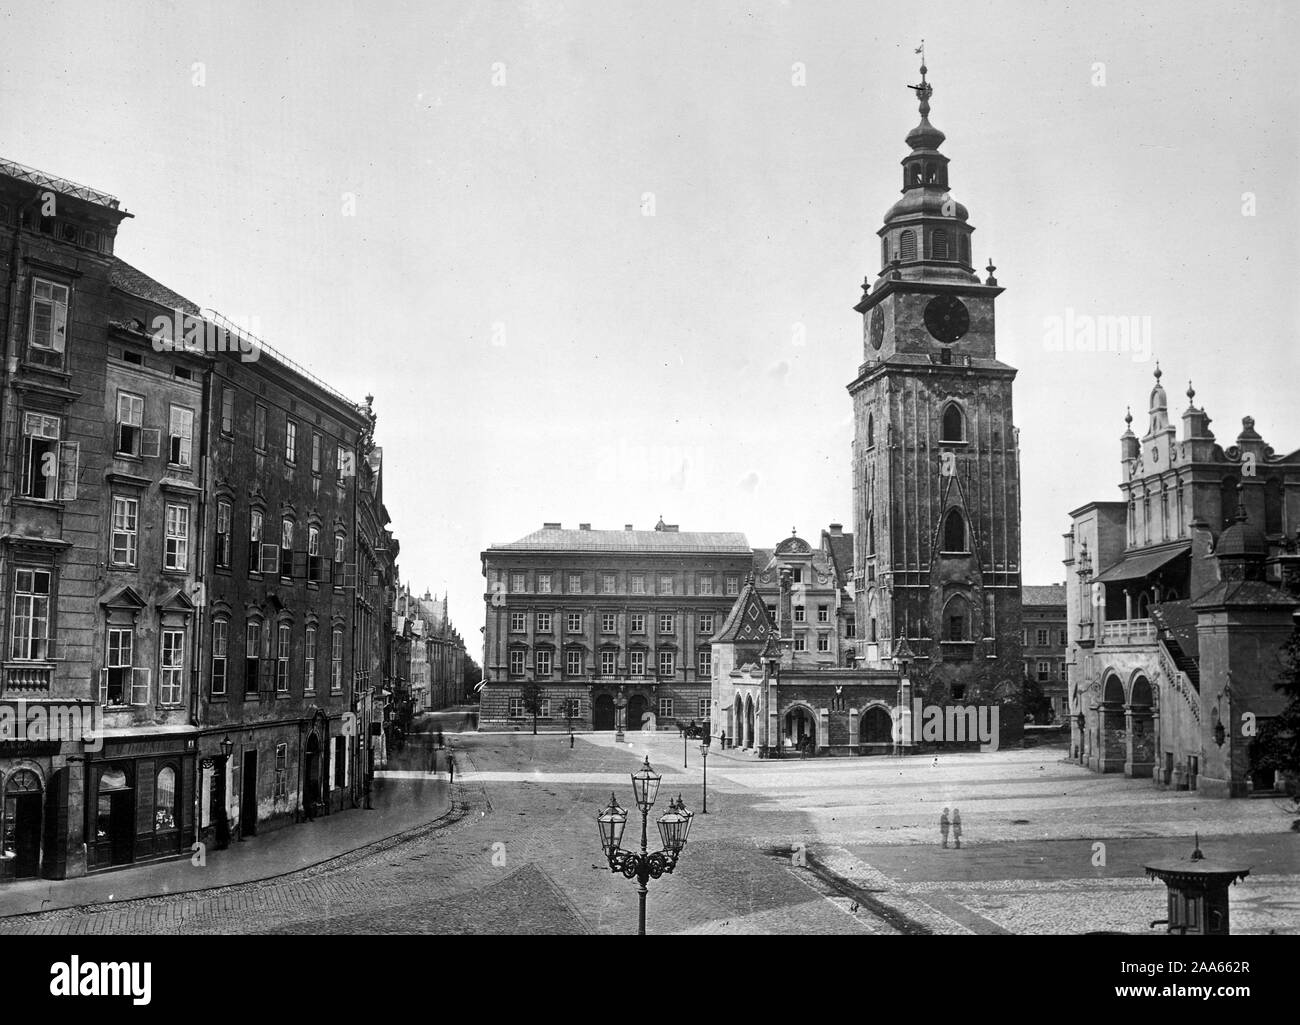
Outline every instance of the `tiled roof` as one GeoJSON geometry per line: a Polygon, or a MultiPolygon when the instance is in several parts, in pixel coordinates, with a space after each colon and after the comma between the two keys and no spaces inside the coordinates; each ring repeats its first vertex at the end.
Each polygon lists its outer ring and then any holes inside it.
{"type": "Polygon", "coordinates": [[[771,564],[774,557],[774,549],[768,548],[758,548],[753,550],[752,555],[752,570],[756,576],[762,574],[771,564]]]}
{"type": "Polygon", "coordinates": [[[489,551],[558,551],[688,553],[707,553],[750,555],[750,550],[745,534],[724,532],[688,532],[641,530],[591,530],[544,528],[513,542],[492,545],[489,551]]]}
{"type": "Polygon", "coordinates": [[[854,535],[850,533],[844,533],[837,535],[824,531],[823,536],[827,541],[838,576],[841,585],[845,584],[852,576],[853,570],[853,557],[854,535]]]}
{"type": "Polygon", "coordinates": [[[171,309],[179,308],[188,313],[197,315],[200,309],[198,305],[140,271],[114,255],[110,261],[110,280],[114,286],[129,294],[152,301],[171,309]]]}
{"type": "Polygon", "coordinates": [[[1052,584],[1050,585],[1022,585],[1022,606],[1066,605],[1065,584],[1052,584]]]}

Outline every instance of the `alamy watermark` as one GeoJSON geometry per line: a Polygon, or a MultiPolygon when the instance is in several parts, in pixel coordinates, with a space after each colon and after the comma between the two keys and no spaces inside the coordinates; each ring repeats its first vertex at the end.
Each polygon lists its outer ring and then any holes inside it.
{"type": "Polygon", "coordinates": [[[1138,363],[1150,361],[1152,349],[1152,319],[1150,315],[1113,316],[1097,316],[1076,313],[1073,308],[1067,306],[1063,316],[1055,314],[1044,317],[1044,347],[1048,352],[1130,353],[1133,361],[1138,363]]]}
{"type": "Polygon", "coordinates": [[[911,721],[913,742],[944,742],[948,743],[978,741],[989,751],[998,751],[999,738],[1000,708],[995,705],[927,705],[919,698],[914,698],[911,721]]]}
{"type": "Polygon", "coordinates": [[[156,352],[223,353],[238,353],[242,362],[255,362],[261,357],[261,346],[256,338],[259,328],[257,317],[246,318],[244,322],[234,321],[232,328],[200,316],[185,313],[177,308],[171,317],[160,315],[153,319],[151,334],[152,346],[156,352]]]}
{"type": "Polygon", "coordinates": [[[71,742],[85,744],[85,750],[93,752],[101,751],[103,744],[103,709],[92,703],[27,702],[24,698],[0,701],[0,742],[71,742]]]}

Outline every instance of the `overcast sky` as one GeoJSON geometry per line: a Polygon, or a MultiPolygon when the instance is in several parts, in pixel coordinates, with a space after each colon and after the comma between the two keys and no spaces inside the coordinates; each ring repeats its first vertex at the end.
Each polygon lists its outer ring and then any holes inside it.
{"type": "Polygon", "coordinates": [[[482,619],[481,550],[554,521],[649,528],[660,515],[685,529],[744,531],[753,546],[771,546],[794,526],[812,542],[828,521],[852,526],[849,383],[862,359],[859,282],[879,271],[878,227],[898,193],[905,135],[916,122],[917,42],[926,38],[934,121],[946,134],[954,196],[970,207],[976,262],[998,265],[998,356],[1018,369],[1014,411],[1021,430],[1025,583],[1059,582],[1067,511],[1091,499],[1117,499],[1123,410],[1131,403],[1140,426],[1156,357],[1177,416],[1189,376],[1221,442],[1232,444],[1245,414],[1280,452],[1300,447],[1295,404],[1300,257],[1299,5],[1292,3],[1063,3],[601,2],[48,4],[11,0],[0,14],[0,154],[112,193],[135,215],[120,230],[117,254],[184,294],[233,318],[256,318],[263,337],[359,401],[373,391],[402,575],[418,589],[450,590],[452,616],[475,648],[482,619]],[[1048,321],[1049,317],[1149,316],[1152,354],[1051,351],[1048,321]]]}

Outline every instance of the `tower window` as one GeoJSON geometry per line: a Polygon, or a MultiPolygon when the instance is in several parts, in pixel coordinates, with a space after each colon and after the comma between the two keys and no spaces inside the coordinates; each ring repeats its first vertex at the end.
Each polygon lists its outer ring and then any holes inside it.
{"type": "Polygon", "coordinates": [[[902,231],[900,238],[900,259],[904,262],[916,260],[916,235],[911,229],[902,231]]]}
{"type": "Polygon", "coordinates": [[[943,639],[949,641],[964,641],[968,639],[968,610],[966,600],[960,595],[954,595],[948,602],[944,609],[944,628],[943,639]]]}
{"type": "Polygon", "coordinates": [[[942,551],[949,552],[963,552],[967,550],[965,521],[960,511],[953,509],[948,512],[943,523],[942,540],[942,551]]]}
{"type": "Polygon", "coordinates": [[[959,243],[960,261],[969,267],[971,261],[970,254],[970,241],[969,236],[963,234],[958,235],[959,243]]]}
{"type": "Polygon", "coordinates": [[[928,162],[925,166],[925,182],[931,184],[936,182],[937,178],[935,164],[932,162],[928,162]]]}
{"type": "Polygon", "coordinates": [[[932,234],[932,258],[940,260],[945,260],[949,259],[949,251],[948,236],[946,231],[942,229],[937,229],[932,234]]]}
{"type": "Polygon", "coordinates": [[[873,415],[869,413],[867,424],[867,436],[866,443],[868,448],[874,447],[874,420],[873,415]]]}
{"type": "Polygon", "coordinates": [[[954,403],[948,405],[942,414],[940,437],[940,441],[959,442],[964,440],[964,420],[959,406],[954,403]]]}

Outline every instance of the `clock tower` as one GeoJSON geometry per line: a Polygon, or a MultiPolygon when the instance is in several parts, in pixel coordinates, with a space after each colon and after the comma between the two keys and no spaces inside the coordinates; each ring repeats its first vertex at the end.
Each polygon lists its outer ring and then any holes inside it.
{"type": "Polygon", "coordinates": [[[1024,673],[1021,650],[1020,501],[1017,429],[1013,421],[1012,386],[1016,371],[996,358],[994,307],[1000,292],[990,261],[983,283],[973,270],[968,208],[951,198],[947,157],[939,151],[945,137],[928,119],[932,89],[922,62],[920,85],[911,86],[919,100],[920,122],[908,135],[901,196],[887,212],[881,229],[881,273],[873,285],[864,280],[862,298],[855,308],[863,320],[864,360],[848,389],[854,403],[855,595],[865,661],[904,663],[916,697],[938,704],[1012,704],[1001,715],[1004,741],[1020,734],[1019,700],[1024,673]]]}

